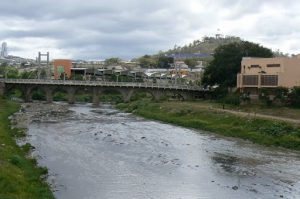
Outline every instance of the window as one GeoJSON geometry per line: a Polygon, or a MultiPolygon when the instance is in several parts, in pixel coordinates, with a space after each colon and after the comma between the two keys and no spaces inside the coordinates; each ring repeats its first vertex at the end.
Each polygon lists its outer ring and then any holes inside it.
{"type": "Polygon", "coordinates": [[[258,85],[258,76],[256,75],[244,75],[243,78],[243,85],[258,85]]]}
{"type": "Polygon", "coordinates": [[[251,65],[251,68],[260,68],[260,66],[258,65],[251,65]]]}
{"type": "Polygon", "coordinates": [[[262,75],[261,78],[261,85],[264,86],[278,86],[278,76],[276,75],[262,75]]]}
{"type": "Polygon", "coordinates": [[[267,67],[280,67],[280,64],[267,64],[267,67]]]}

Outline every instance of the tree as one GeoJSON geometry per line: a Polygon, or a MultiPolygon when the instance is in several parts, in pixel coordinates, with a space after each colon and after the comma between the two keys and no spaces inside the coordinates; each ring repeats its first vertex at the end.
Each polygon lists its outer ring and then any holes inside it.
{"type": "Polygon", "coordinates": [[[196,66],[198,65],[198,63],[196,59],[192,58],[186,58],[184,61],[185,64],[188,65],[189,68],[192,69],[196,66]]]}
{"type": "Polygon", "coordinates": [[[121,61],[121,59],[116,57],[111,57],[113,58],[109,58],[105,60],[105,64],[106,66],[115,65],[119,64],[121,61]]]}
{"type": "Polygon", "coordinates": [[[33,79],[37,78],[37,70],[33,70],[35,71],[24,71],[19,74],[20,78],[23,79],[33,79]]]}
{"type": "Polygon", "coordinates": [[[6,67],[5,69],[6,77],[9,78],[16,78],[14,79],[18,78],[19,74],[17,69],[13,67],[6,67]]]}
{"type": "Polygon", "coordinates": [[[141,57],[138,60],[139,63],[142,68],[155,68],[157,65],[157,60],[149,55],[145,55],[141,57]]]}
{"type": "Polygon", "coordinates": [[[204,85],[219,85],[223,87],[232,87],[236,86],[236,77],[238,72],[240,72],[241,63],[242,57],[263,57],[267,58],[269,57],[273,57],[273,52],[269,49],[254,43],[246,41],[238,42],[223,45],[218,47],[215,51],[213,60],[210,63],[205,69],[202,81],[204,85]]]}
{"type": "Polygon", "coordinates": [[[161,56],[158,58],[158,63],[157,67],[160,68],[170,68],[173,63],[174,63],[174,59],[173,57],[161,56]]]}
{"type": "Polygon", "coordinates": [[[8,65],[6,62],[4,62],[0,64],[0,78],[1,76],[4,77],[5,76],[6,68],[8,65]]]}

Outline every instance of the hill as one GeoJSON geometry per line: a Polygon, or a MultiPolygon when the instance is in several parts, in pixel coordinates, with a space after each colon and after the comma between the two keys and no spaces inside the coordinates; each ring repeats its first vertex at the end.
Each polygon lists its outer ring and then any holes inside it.
{"type": "Polygon", "coordinates": [[[175,45],[173,49],[170,49],[166,51],[160,51],[156,54],[152,55],[145,55],[133,60],[138,62],[142,68],[155,68],[166,67],[166,68],[170,67],[173,61],[169,58],[171,57],[177,60],[181,60],[185,61],[187,65],[197,65],[197,61],[202,61],[203,65],[207,65],[209,61],[211,61],[214,50],[219,46],[235,42],[241,42],[242,40],[238,37],[231,36],[227,36],[223,37],[223,36],[216,35],[216,37],[210,37],[206,36],[201,39],[203,40],[195,40],[191,43],[183,46],[179,46],[175,45]]]}
{"type": "Polygon", "coordinates": [[[168,50],[164,52],[162,51],[158,54],[165,54],[169,55],[174,54],[212,54],[217,47],[221,45],[229,44],[230,43],[243,41],[238,37],[233,36],[229,36],[221,37],[222,36],[210,37],[206,36],[201,39],[203,40],[194,40],[193,42],[183,46],[179,46],[175,45],[173,49],[168,50]]]}
{"type": "MultiPolygon", "coordinates": [[[[207,66],[209,62],[213,59],[213,54],[216,48],[220,46],[226,45],[231,43],[238,42],[238,43],[244,41],[240,37],[232,36],[225,36],[217,35],[214,37],[205,36],[200,40],[195,40],[192,42],[183,46],[179,46],[175,45],[173,48],[166,51],[160,51],[156,54],[152,55],[145,55],[134,60],[138,62],[143,68],[158,68],[162,66],[166,67],[170,67],[173,61],[167,58],[175,58],[176,60],[180,60],[185,61],[186,64],[192,67],[192,66],[197,64],[197,61],[202,61],[203,66],[207,66]]],[[[284,54],[278,50],[272,53],[276,57],[288,56],[288,54],[284,54]]]]}

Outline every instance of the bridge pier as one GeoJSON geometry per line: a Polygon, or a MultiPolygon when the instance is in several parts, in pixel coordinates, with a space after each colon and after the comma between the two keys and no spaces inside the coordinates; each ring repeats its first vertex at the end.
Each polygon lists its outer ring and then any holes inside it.
{"type": "Polygon", "coordinates": [[[95,87],[91,90],[93,91],[92,102],[92,103],[94,107],[98,107],[100,102],[99,97],[99,89],[95,87]]]}
{"type": "Polygon", "coordinates": [[[32,95],[31,90],[32,92],[32,87],[28,86],[26,86],[24,90],[25,103],[26,102],[32,102],[32,95]]]}
{"type": "Polygon", "coordinates": [[[186,101],[194,100],[195,98],[193,93],[181,92],[180,93],[180,94],[185,102],[186,101]]]}
{"type": "Polygon", "coordinates": [[[52,103],[53,101],[53,90],[51,88],[45,87],[46,99],[47,103],[52,103]]]}
{"type": "Polygon", "coordinates": [[[164,95],[162,91],[158,90],[152,90],[151,92],[153,96],[155,101],[157,101],[161,100],[161,99],[164,95]]]}
{"type": "Polygon", "coordinates": [[[0,96],[3,96],[5,93],[5,83],[4,82],[0,82],[0,96]]]}
{"type": "Polygon", "coordinates": [[[134,89],[131,89],[127,88],[125,89],[118,89],[121,94],[122,94],[123,100],[125,102],[129,102],[131,98],[134,91],[134,89]]]}
{"type": "Polygon", "coordinates": [[[75,102],[75,95],[76,89],[73,87],[69,87],[68,89],[67,87],[68,97],[68,103],[70,104],[74,104],[75,102]]]}

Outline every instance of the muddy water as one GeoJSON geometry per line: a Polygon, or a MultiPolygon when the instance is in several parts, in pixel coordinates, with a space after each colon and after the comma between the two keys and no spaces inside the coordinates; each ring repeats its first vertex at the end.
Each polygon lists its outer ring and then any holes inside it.
{"type": "Polygon", "coordinates": [[[129,114],[119,112],[108,105],[104,105],[100,108],[95,109],[87,105],[77,105],[69,108],[75,112],[58,121],[50,115],[46,121],[30,123],[28,140],[36,147],[34,155],[38,156],[40,164],[48,167],[50,173],[49,180],[54,186],[56,198],[61,199],[141,199],[145,198],[162,199],[196,199],[205,198],[214,199],[221,198],[226,199],[259,198],[266,199],[281,198],[300,199],[300,153],[279,149],[266,148],[242,141],[223,138],[207,133],[142,119],[129,114]]]}

